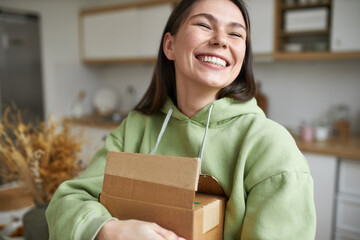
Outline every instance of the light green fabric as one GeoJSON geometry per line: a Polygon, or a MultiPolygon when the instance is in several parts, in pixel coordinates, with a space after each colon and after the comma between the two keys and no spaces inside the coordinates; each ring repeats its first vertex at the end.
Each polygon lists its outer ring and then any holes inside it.
{"type": "MultiPolygon", "coordinates": [[[[214,102],[202,163],[202,172],[212,175],[218,179],[228,197],[225,220],[224,240],[240,239],[245,240],[257,239],[282,240],[313,240],[315,233],[315,212],[313,198],[313,183],[307,162],[299,150],[290,134],[280,125],[266,118],[254,99],[247,102],[239,102],[228,98],[224,98],[214,102]]],[[[51,239],[92,239],[104,223],[112,217],[97,201],[97,196],[101,190],[107,150],[131,152],[149,153],[155,145],[159,133],[166,114],[170,107],[175,108],[156,153],[160,155],[172,155],[188,157],[198,156],[204,134],[209,106],[201,110],[191,118],[181,113],[169,99],[160,113],[148,116],[133,110],[117,129],[112,132],[106,140],[105,147],[95,155],[88,168],[78,179],[63,183],[57,191],[48,208],[47,213],[51,239]]]]}

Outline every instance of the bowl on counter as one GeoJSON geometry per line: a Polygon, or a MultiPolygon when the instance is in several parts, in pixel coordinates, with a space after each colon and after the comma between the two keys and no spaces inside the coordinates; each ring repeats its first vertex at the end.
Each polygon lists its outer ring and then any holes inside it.
{"type": "Polygon", "coordinates": [[[331,128],[327,126],[316,126],[315,129],[315,139],[318,141],[324,141],[328,139],[330,135],[331,131],[331,128]]]}

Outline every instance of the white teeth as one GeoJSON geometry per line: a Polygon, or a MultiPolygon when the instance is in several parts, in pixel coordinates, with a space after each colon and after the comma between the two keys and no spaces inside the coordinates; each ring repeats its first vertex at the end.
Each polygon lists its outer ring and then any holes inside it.
{"type": "Polygon", "coordinates": [[[226,66],[226,61],[222,59],[215,57],[207,56],[204,56],[200,57],[200,59],[201,61],[217,65],[224,67],[226,66]]]}

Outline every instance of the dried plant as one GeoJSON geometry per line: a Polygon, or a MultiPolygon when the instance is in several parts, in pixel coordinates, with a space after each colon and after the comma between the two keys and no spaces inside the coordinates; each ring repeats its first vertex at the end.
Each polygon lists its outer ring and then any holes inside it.
{"type": "Polygon", "coordinates": [[[56,121],[50,118],[47,123],[41,122],[38,124],[24,123],[21,111],[14,106],[6,109],[0,123],[0,176],[4,179],[8,181],[20,180],[36,202],[48,202],[51,198],[59,185],[64,181],[76,177],[82,169],[80,160],[78,155],[84,142],[83,133],[71,131],[71,124],[60,120],[56,121]]]}

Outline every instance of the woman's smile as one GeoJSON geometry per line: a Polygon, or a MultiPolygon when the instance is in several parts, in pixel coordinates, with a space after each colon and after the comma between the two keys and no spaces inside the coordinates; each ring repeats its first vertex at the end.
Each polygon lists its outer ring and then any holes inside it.
{"type": "Polygon", "coordinates": [[[225,0],[201,0],[196,3],[178,32],[173,36],[168,33],[164,39],[164,50],[169,60],[173,60],[175,67],[177,91],[194,92],[195,96],[201,93],[204,95],[211,95],[214,99],[219,90],[231,84],[240,73],[246,50],[246,31],[245,22],[242,13],[231,1],[225,0]]]}
{"type": "Polygon", "coordinates": [[[209,55],[205,55],[205,54],[203,55],[198,55],[196,58],[200,61],[208,65],[216,67],[220,67],[222,69],[228,66],[228,62],[224,58],[213,55],[207,54],[209,55]]]}

